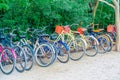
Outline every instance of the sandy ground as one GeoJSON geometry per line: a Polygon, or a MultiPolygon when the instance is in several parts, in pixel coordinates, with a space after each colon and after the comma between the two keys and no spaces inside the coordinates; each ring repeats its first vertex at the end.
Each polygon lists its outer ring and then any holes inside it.
{"type": "Polygon", "coordinates": [[[81,60],[77,61],[71,61],[71,59],[68,63],[64,64],[60,63],[61,62],[56,62],[52,65],[48,67],[44,68],[45,67],[40,67],[36,65],[35,65],[32,70],[27,72],[19,73],[16,71],[15,71],[10,75],[5,75],[0,72],[0,80],[120,80],[120,53],[116,52],[108,52],[110,53],[102,54],[98,54],[98,55],[94,57],[90,57],[84,56],[81,60]]]}

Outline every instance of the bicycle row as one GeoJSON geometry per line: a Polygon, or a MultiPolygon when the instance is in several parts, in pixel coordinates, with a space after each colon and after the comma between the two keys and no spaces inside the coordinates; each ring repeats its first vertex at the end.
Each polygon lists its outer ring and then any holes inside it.
{"type": "Polygon", "coordinates": [[[113,40],[115,43],[116,38],[115,35],[113,39],[112,33],[105,32],[101,29],[97,30],[89,30],[84,28],[78,27],[76,31],[71,30],[71,27],[76,26],[78,26],[78,24],[71,24],[73,25],[60,26],[56,26],[55,31],[56,32],[50,35],[48,34],[44,34],[45,30],[49,27],[45,27],[42,29],[29,28],[25,31],[21,31],[21,30],[22,29],[18,28],[11,30],[8,28],[6,28],[0,29],[0,67],[1,71],[5,74],[11,74],[14,70],[15,68],[18,72],[22,72],[31,70],[35,61],[39,66],[44,67],[46,67],[53,64],[56,60],[58,60],[62,63],[65,63],[69,61],[69,59],[76,61],[79,60],[85,55],[92,57],[98,54],[99,53],[105,53],[112,50],[113,44],[113,40]],[[18,37],[20,38],[14,41],[13,38],[15,38],[18,37]]]}

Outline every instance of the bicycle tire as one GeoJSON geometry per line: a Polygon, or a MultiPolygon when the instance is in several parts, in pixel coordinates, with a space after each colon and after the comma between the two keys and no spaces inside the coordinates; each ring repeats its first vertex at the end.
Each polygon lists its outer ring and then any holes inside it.
{"type": "Polygon", "coordinates": [[[109,32],[106,34],[110,35],[111,39],[112,37],[113,42],[116,42],[116,35],[117,37],[116,32],[112,33],[113,32],[109,32]]]}
{"type": "Polygon", "coordinates": [[[69,48],[65,42],[60,42],[58,41],[55,45],[54,43],[54,47],[57,54],[57,60],[62,63],[67,63],[69,60],[69,49],[67,48],[69,48]]]}
{"type": "Polygon", "coordinates": [[[113,46],[113,42],[112,37],[108,34],[104,34],[104,35],[109,43],[109,49],[108,47],[107,52],[110,52],[112,50],[113,46]]]}
{"type": "Polygon", "coordinates": [[[85,54],[90,57],[93,57],[97,55],[98,51],[98,43],[97,39],[93,36],[86,36],[86,42],[88,45],[87,44],[88,47],[86,49],[86,53],[85,54]],[[93,51],[94,50],[96,51],[93,51]]]}
{"type": "Polygon", "coordinates": [[[70,49],[69,56],[70,54],[70,59],[76,61],[81,59],[85,53],[85,45],[84,41],[80,38],[76,38],[76,39],[71,41],[69,44],[70,49]],[[75,58],[75,56],[76,56],[76,57],[75,58]]]}
{"type": "Polygon", "coordinates": [[[16,64],[15,69],[19,72],[21,73],[25,71],[26,65],[26,56],[21,46],[15,46],[14,49],[15,53],[17,57],[16,58],[16,64]]]}
{"type": "Polygon", "coordinates": [[[0,67],[1,67],[0,69],[1,69],[1,71],[5,74],[8,75],[12,73],[15,67],[16,61],[15,57],[12,52],[10,48],[4,48],[0,56],[0,60],[1,62],[0,62],[0,67]],[[5,62],[3,62],[4,61],[3,59],[5,58],[5,54],[7,54],[7,56],[6,57],[9,57],[11,60],[7,60],[6,64],[9,66],[10,69],[10,66],[11,66],[11,69],[7,71],[7,69],[4,69],[4,66],[5,66],[5,62]],[[7,53],[6,52],[4,53],[4,51],[8,50],[7,53]],[[11,52],[8,55],[8,52],[11,52]],[[9,63],[8,61],[10,61],[9,63]],[[4,57],[3,57],[4,54],[4,57]],[[8,64],[7,63],[8,62],[8,64]],[[11,65],[9,66],[9,65],[11,65]],[[11,53],[11,54],[10,54],[11,53]],[[2,61],[3,60],[3,61],[2,61]],[[3,63],[2,62],[3,62],[3,63]]]}
{"type": "Polygon", "coordinates": [[[98,52],[102,54],[106,53],[109,47],[110,46],[108,41],[107,40],[103,35],[99,35],[97,38],[99,42],[98,51],[98,52]]]}
{"type": "Polygon", "coordinates": [[[35,60],[38,65],[42,67],[46,67],[54,63],[53,62],[55,61],[56,57],[55,51],[52,45],[48,43],[40,43],[37,49],[36,49],[36,51],[35,51],[35,60]],[[49,62],[46,62],[42,60],[44,58],[49,59],[51,58],[51,60],[49,62]],[[48,50],[50,51],[50,54],[46,54],[44,53],[45,50],[48,51],[48,50]],[[44,50],[42,51],[42,50],[44,50]],[[43,49],[42,49],[43,48],[43,49]]]}
{"type": "Polygon", "coordinates": [[[26,44],[27,45],[23,45],[22,48],[26,56],[26,66],[25,70],[28,71],[32,69],[34,62],[34,58],[33,54],[34,54],[33,50],[30,46],[26,44]]]}

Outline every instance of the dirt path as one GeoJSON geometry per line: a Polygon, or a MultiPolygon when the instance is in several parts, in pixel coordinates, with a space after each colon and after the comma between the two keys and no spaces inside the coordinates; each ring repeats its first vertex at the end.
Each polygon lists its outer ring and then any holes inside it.
{"type": "Polygon", "coordinates": [[[27,72],[21,73],[19,73],[15,71],[10,75],[5,75],[0,72],[0,80],[120,80],[120,53],[116,52],[109,52],[109,53],[102,55],[103,54],[98,54],[98,55],[94,57],[90,57],[84,56],[81,60],[77,61],[71,61],[71,59],[68,63],[64,64],[57,62],[56,62],[52,65],[48,67],[44,68],[38,66],[34,66],[32,70],[27,72]]]}

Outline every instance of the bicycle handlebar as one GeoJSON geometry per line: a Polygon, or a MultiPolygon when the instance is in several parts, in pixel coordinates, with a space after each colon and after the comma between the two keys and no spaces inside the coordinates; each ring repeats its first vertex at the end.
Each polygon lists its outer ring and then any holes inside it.
{"type": "Polygon", "coordinates": [[[35,32],[40,33],[44,32],[48,26],[45,26],[42,30],[40,29],[29,28],[25,31],[27,32],[31,32],[33,35],[35,32]]]}
{"type": "Polygon", "coordinates": [[[91,26],[93,27],[94,26],[99,26],[99,24],[90,23],[90,24],[85,27],[87,28],[91,26]]]}
{"type": "Polygon", "coordinates": [[[69,27],[75,26],[79,26],[79,24],[75,23],[68,26],[71,26],[69,27]]]}

